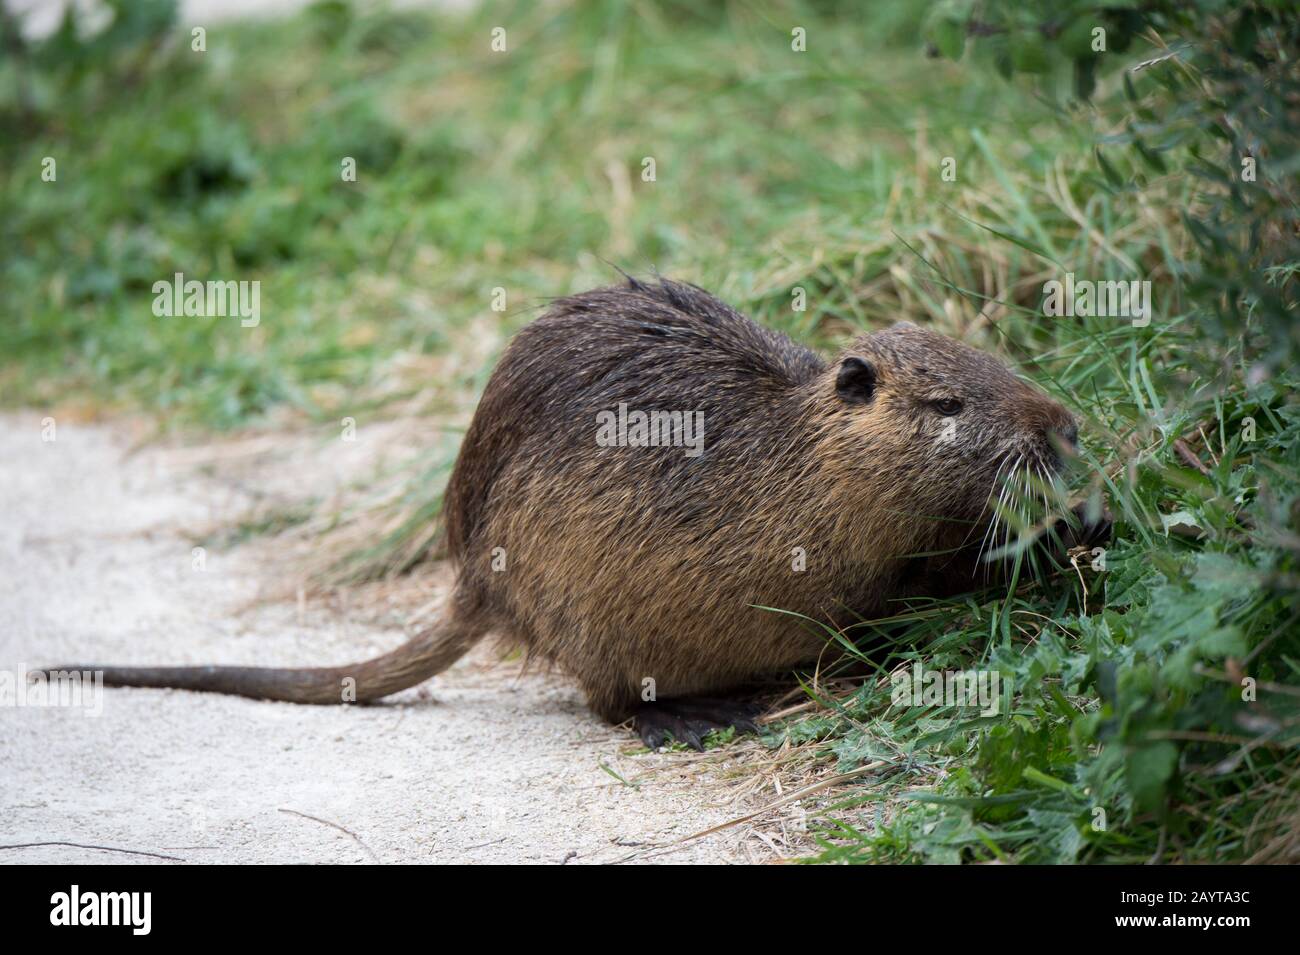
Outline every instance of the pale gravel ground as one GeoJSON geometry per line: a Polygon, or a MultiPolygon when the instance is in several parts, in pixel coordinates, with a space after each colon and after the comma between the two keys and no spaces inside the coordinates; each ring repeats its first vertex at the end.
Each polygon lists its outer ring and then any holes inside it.
{"type": "MultiPolygon", "coordinates": [[[[100,717],[67,708],[0,707],[0,844],[63,841],[165,853],[192,862],[361,862],[375,858],[384,862],[612,862],[634,854],[670,862],[728,862],[772,856],[759,842],[733,830],[665,850],[650,850],[734,817],[751,806],[728,799],[711,774],[726,770],[725,756],[694,765],[672,755],[630,755],[633,738],[592,717],[575,689],[560,677],[526,673],[482,648],[450,672],[383,705],[363,708],[305,707],[167,690],[105,689],[100,717]],[[626,778],[641,777],[639,789],[620,784],[601,768],[602,762],[626,778]],[[294,810],[343,826],[356,837],[283,810],[294,810]]],[[[255,602],[275,564],[275,540],[209,551],[204,572],[191,569],[191,548],[201,529],[231,523],[250,508],[249,480],[225,480],[222,467],[199,467],[194,449],[152,445],[127,453],[135,437],[125,426],[59,424],[55,443],[40,441],[40,414],[0,414],[0,671],[59,661],[339,663],[387,649],[403,640],[401,629],[309,603],[301,617],[294,602],[255,602]]],[[[297,479],[285,456],[320,489],[371,467],[378,450],[361,429],[358,444],[310,457],[286,438],[281,461],[253,458],[244,469],[292,486],[297,479]]],[[[150,858],[66,847],[0,849],[0,863],[151,862],[150,858]]]]}

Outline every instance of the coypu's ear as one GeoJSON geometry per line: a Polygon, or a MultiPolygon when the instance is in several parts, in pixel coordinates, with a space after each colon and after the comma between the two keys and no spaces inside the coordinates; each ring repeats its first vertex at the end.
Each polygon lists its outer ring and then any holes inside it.
{"type": "Polygon", "coordinates": [[[868,361],[856,356],[851,356],[844,359],[840,367],[836,381],[836,390],[841,399],[847,403],[869,403],[875,394],[876,374],[874,367],[868,361]]]}

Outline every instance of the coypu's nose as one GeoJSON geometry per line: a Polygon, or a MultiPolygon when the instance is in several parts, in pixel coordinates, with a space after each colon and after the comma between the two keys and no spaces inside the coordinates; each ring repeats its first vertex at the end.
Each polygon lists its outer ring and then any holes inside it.
{"type": "Polygon", "coordinates": [[[1061,408],[1059,414],[1045,430],[1045,435],[1058,469],[1064,468],[1068,460],[1074,457],[1074,453],[1078,446],[1078,427],[1073,417],[1061,408]]]}

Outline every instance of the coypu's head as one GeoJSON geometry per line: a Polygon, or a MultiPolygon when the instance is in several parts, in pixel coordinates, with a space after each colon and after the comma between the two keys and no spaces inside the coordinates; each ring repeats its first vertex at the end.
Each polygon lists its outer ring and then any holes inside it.
{"type": "Polygon", "coordinates": [[[1077,426],[1070,413],[1045,393],[1018,377],[996,358],[949,337],[904,322],[853,342],[830,368],[841,430],[836,443],[841,461],[857,447],[884,474],[900,497],[910,499],[936,517],[974,520],[994,512],[993,503],[1006,489],[1008,481],[1019,481],[1026,491],[1033,482],[1049,483],[1076,444],[1077,426]]]}

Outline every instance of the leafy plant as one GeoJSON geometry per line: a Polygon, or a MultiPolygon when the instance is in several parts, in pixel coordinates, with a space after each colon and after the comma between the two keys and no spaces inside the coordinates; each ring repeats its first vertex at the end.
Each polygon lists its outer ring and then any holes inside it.
{"type": "MultiPolygon", "coordinates": [[[[1297,222],[1295,174],[1300,82],[1294,63],[1300,20],[1282,4],[1145,3],[1122,11],[1088,4],[937,4],[928,19],[929,38],[938,51],[957,59],[968,45],[991,55],[1002,75],[1039,72],[1024,62],[1072,61],[1078,96],[1091,97],[1103,55],[1070,46],[1067,38],[1101,25],[1129,51],[1089,108],[1063,113],[1064,122],[1092,122],[1100,129],[1090,204],[1105,195],[1140,203],[1169,203],[1171,182],[1193,182],[1195,196],[1180,215],[1165,304],[1160,331],[1127,347],[1129,374],[1093,380],[1090,411],[1108,425],[1114,456],[1093,459],[1094,472],[1120,518],[1101,573],[1078,572],[1079,604],[1070,613],[1036,588],[982,608],[948,608],[945,626],[992,637],[982,659],[1018,689],[1011,718],[989,728],[950,717],[950,726],[974,741],[976,757],[878,834],[828,848],[823,859],[925,858],[940,860],[997,858],[1033,861],[1294,859],[1299,851],[1291,826],[1300,810],[1300,573],[1300,410],[1295,403],[1297,222]],[[1018,601],[1038,622],[1019,639],[997,626],[999,608],[1018,601]],[[1019,44],[1042,45],[1042,56],[1017,55],[1019,44]]],[[[1112,365],[1113,339],[1079,339],[1068,368],[1112,365]]],[[[936,644],[916,652],[941,666],[951,655],[936,644]]],[[[931,736],[907,743],[912,760],[932,751],[931,736]]]]}

